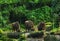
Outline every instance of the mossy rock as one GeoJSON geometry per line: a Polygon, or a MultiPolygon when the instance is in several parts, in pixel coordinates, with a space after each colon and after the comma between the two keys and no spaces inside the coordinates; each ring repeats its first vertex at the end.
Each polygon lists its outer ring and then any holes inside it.
{"type": "Polygon", "coordinates": [[[60,41],[60,39],[56,39],[58,38],[54,36],[56,35],[48,35],[43,39],[46,41],[60,41]]]}
{"type": "Polygon", "coordinates": [[[28,35],[28,38],[43,38],[44,37],[44,33],[42,32],[35,32],[37,33],[32,33],[28,35]]]}
{"type": "Polygon", "coordinates": [[[17,32],[13,32],[15,33],[8,33],[7,36],[9,38],[18,39],[20,36],[21,35],[17,32]]]}

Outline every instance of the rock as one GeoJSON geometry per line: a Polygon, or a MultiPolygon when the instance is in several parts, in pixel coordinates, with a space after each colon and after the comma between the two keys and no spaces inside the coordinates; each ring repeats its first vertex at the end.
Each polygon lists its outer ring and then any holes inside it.
{"type": "Polygon", "coordinates": [[[15,33],[9,33],[7,34],[8,38],[13,38],[17,39],[21,36],[20,35],[18,32],[13,32],[15,33]]]}
{"type": "Polygon", "coordinates": [[[43,39],[46,41],[60,41],[60,35],[48,35],[43,39]]]}
{"type": "Polygon", "coordinates": [[[28,38],[41,38],[45,35],[44,34],[43,32],[35,32],[37,33],[32,33],[28,35],[28,38]]]}

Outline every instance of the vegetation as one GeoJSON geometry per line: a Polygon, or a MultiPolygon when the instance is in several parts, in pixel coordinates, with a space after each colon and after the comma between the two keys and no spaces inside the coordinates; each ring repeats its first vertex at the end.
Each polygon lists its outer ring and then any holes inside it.
{"type": "MultiPolygon", "coordinates": [[[[29,20],[33,21],[35,30],[37,31],[37,29],[36,29],[38,24],[40,23],[38,22],[45,22],[46,26],[46,31],[52,32],[55,33],[57,32],[60,33],[60,25],[59,27],[60,23],[60,18],[59,20],[60,14],[60,0],[0,0],[0,41],[10,41],[8,40],[12,41],[14,40],[7,37],[7,34],[3,34],[6,33],[12,32],[12,25],[10,25],[14,22],[18,21],[20,26],[22,27],[20,27],[21,29],[20,28],[21,32],[27,31],[26,30],[25,25],[25,21],[28,20],[29,20]]],[[[26,38],[21,36],[22,37],[17,40],[21,41],[26,38]]]]}

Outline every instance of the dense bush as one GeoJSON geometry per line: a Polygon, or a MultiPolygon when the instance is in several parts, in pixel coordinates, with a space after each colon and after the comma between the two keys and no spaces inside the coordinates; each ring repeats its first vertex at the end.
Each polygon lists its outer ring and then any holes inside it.
{"type": "MultiPolygon", "coordinates": [[[[51,29],[51,30],[56,27],[57,28],[58,27],[58,22],[56,22],[57,21],[58,15],[60,13],[60,0],[0,0],[0,27],[3,31],[10,30],[11,31],[11,25],[8,25],[13,22],[19,21],[21,25],[21,28],[25,28],[24,23],[26,20],[32,20],[34,22],[35,25],[34,26],[37,25],[39,22],[44,21],[46,23],[46,22],[51,22],[52,23],[52,26],[51,27],[49,27],[49,31],[51,29]]],[[[3,38],[4,39],[4,38],[3,38]]],[[[5,40],[4,41],[5,41],[5,40]]],[[[6,41],[7,41],[7,40],[6,41]]]]}

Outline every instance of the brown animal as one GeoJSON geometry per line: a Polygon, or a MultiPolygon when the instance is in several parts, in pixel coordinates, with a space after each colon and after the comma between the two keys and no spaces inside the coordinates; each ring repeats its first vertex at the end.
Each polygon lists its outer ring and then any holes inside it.
{"type": "Polygon", "coordinates": [[[33,22],[31,20],[27,20],[26,22],[25,20],[25,26],[27,31],[34,31],[34,27],[33,29],[34,26],[33,22]]]}
{"type": "Polygon", "coordinates": [[[46,34],[45,22],[40,22],[38,26],[38,31],[42,31],[44,33],[44,37],[48,36],[46,34]]]}
{"type": "Polygon", "coordinates": [[[13,23],[12,24],[12,30],[19,32],[20,32],[20,27],[19,22],[15,22],[13,23]]]}
{"type": "Polygon", "coordinates": [[[45,23],[44,22],[40,22],[38,25],[38,31],[45,30],[46,28],[45,27],[45,23]]]}

